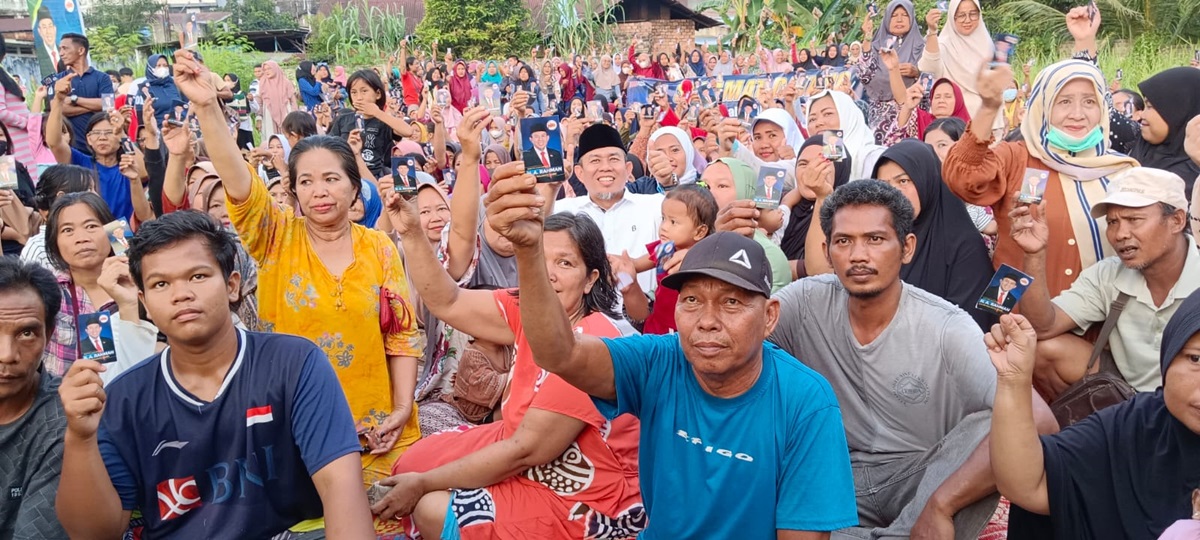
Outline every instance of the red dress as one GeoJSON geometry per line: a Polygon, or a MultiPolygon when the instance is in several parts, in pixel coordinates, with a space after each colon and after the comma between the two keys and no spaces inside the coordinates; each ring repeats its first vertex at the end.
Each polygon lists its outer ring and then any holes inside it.
{"type": "MultiPolygon", "coordinates": [[[[648,524],[638,488],[637,463],[638,421],[628,414],[607,422],[585,393],[535,365],[522,328],[518,300],[510,290],[497,290],[493,297],[515,336],[516,356],[511,375],[509,394],[502,404],[502,421],[439,433],[416,442],[394,465],[393,474],[429,471],[512,436],[530,407],[557,413],[583,421],[587,426],[559,458],[483,489],[455,490],[452,505],[463,539],[530,539],[632,538],[648,524]]],[[[620,331],[601,313],[586,316],[576,327],[575,332],[600,337],[620,337],[620,331]]],[[[409,517],[404,523],[413,539],[420,538],[409,517]]]]}

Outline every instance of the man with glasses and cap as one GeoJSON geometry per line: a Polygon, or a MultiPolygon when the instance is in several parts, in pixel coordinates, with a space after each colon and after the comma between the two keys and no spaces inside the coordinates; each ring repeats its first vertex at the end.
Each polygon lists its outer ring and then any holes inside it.
{"type": "Polygon", "coordinates": [[[765,340],[779,320],[779,302],[770,298],[771,268],[761,245],[736,233],[716,233],[690,248],[678,272],[664,279],[664,285],[680,290],[676,313],[680,333],[603,339],[574,333],[548,276],[543,249],[540,203],[529,180],[519,177],[495,183],[489,194],[488,218],[494,228],[515,245],[524,331],[536,363],[592,396],[595,406],[610,419],[627,412],[640,419],[639,469],[642,493],[649,520],[645,539],[701,538],[796,539],[828,538],[830,531],[857,523],[849,456],[837,401],[826,380],[765,340]]]}

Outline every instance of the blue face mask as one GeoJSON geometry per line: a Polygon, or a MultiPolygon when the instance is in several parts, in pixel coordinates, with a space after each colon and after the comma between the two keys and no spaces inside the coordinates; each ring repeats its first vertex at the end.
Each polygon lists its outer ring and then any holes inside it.
{"type": "Polygon", "coordinates": [[[1051,127],[1047,135],[1047,142],[1052,146],[1071,153],[1077,153],[1098,146],[1103,139],[1103,133],[1100,127],[1097,126],[1081,139],[1074,138],[1055,128],[1051,127]]]}
{"type": "Polygon", "coordinates": [[[1017,89],[1006,89],[1003,93],[1003,98],[1004,102],[1009,103],[1013,102],[1017,97],[1017,89]]]}

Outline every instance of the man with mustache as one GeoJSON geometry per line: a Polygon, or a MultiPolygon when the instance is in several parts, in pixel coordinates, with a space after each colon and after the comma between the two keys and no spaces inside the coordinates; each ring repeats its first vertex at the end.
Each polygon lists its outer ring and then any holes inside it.
{"type": "MultiPolygon", "coordinates": [[[[857,495],[859,527],[833,532],[832,539],[897,537],[976,538],[992,515],[998,500],[987,449],[996,379],[977,323],[957,306],[900,280],[900,268],[911,260],[916,248],[911,202],[897,189],[878,180],[859,180],[840,187],[827,198],[820,211],[820,225],[827,239],[821,247],[835,273],[802,278],[774,294],[780,305],[780,319],[769,339],[830,381],[842,411],[857,495]]],[[[1047,406],[1038,399],[1035,405],[1042,432],[1055,431],[1055,422],[1047,406]]]]}
{"type": "Polygon", "coordinates": [[[1023,270],[1033,277],[1033,282],[1020,300],[1020,309],[1038,334],[1037,363],[1034,375],[1035,387],[1048,399],[1053,399],[1084,375],[1094,345],[1071,331],[1103,323],[1112,311],[1112,304],[1122,293],[1129,296],[1108,339],[1108,349],[1101,354],[1100,369],[1115,370],[1140,392],[1154,391],[1162,383],[1159,359],[1162,329],[1181,304],[1200,284],[1200,255],[1193,240],[1189,238],[1184,181],[1174,173],[1154,168],[1131,168],[1110,179],[1107,197],[1092,206],[1091,215],[1099,221],[1107,221],[1106,237],[1116,254],[1082,271],[1072,286],[1052,300],[1046,287],[1046,249],[1049,233],[1038,206],[1017,206],[1010,214],[1013,218],[1013,238],[1025,252],[1023,270]]]}
{"type": "Polygon", "coordinates": [[[37,263],[6,257],[0,259],[0,475],[3,501],[0,505],[0,538],[67,539],[55,513],[55,499],[62,462],[65,423],[63,407],[56,393],[61,380],[42,369],[42,356],[61,304],[61,292],[52,273],[37,263]]]}

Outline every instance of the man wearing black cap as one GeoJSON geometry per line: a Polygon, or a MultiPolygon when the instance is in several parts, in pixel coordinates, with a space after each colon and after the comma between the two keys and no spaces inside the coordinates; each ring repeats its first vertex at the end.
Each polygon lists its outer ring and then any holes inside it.
{"type": "Polygon", "coordinates": [[[527,179],[517,178],[495,182],[489,194],[488,217],[494,228],[513,243],[517,259],[523,328],[535,362],[591,396],[598,410],[610,419],[627,412],[640,419],[639,478],[650,527],[641,536],[650,539],[704,538],[787,539],[828,538],[829,531],[857,524],[852,477],[840,411],[832,390],[822,377],[765,340],[779,320],[779,303],[770,297],[772,269],[759,243],[734,233],[718,233],[695,244],[686,255],[679,271],[663,283],[680,291],[676,314],[680,334],[601,339],[575,333],[549,279],[542,242],[540,202],[527,179]]]}
{"type": "Polygon", "coordinates": [[[531,129],[529,138],[532,145],[523,152],[523,160],[526,165],[527,169],[554,167],[563,168],[563,159],[561,151],[547,147],[550,139],[547,124],[538,124],[531,129]]]}
{"type": "MultiPolygon", "coordinates": [[[[616,129],[605,124],[594,124],[581,132],[578,148],[579,159],[575,163],[574,172],[587,189],[587,195],[556,200],[554,210],[558,212],[582,213],[590,217],[600,227],[605,239],[607,253],[617,255],[627,252],[634,259],[648,254],[647,245],[659,240],[658,230],[661,223],[663,194],[639,194],[626,192],[626,184],[632,180],[632,164],[627,161],[625,148],[616,129]]],[[[638,274],[638,285],[648,293],[656,288],[655,272],[651,270],[638,274]]]]}

